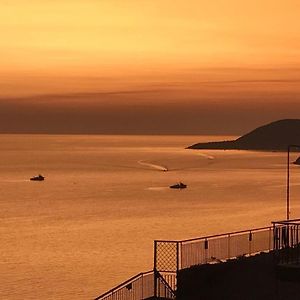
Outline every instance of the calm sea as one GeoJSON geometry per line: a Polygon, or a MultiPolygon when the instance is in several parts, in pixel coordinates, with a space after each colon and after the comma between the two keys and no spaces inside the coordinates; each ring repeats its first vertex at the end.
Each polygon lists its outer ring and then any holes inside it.
{"type": "MultiPolygon", "coordinates": [[[[1,242],[0,279],[0,299],[91,299],[117,284],[142,271],[151,270],[153,262],[153,239],[180,239],[269,225],[271,220],[285,218],[286,153],[277,153],[234,151],[199,151],[183,149],[188,145],[201,141],[225,139],[229,137],[177,136],[103,136],[1,135],[0,156],[0,238],[1,242]],[[189,187],[184,190],[172,190],[168,186],[179,181],[186,183],[189,187]],[[31,182],[29,178],[40,173],[46,177],[45,182],[31,182]]],[[[300,176],[297,166],[292,166],[291,175],[291,217],[300,216],[300,206],[298,201],[300,176]]]]}

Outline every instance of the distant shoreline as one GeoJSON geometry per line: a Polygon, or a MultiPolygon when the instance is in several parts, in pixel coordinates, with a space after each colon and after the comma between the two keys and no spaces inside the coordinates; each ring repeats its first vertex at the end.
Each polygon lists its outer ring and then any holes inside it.
{"type": "Polygon", "coordinates": [[[300,119],[284,119],[267,124],[257,128],[250,132],[240,137],[235,140],[219,141],[214,142],[198,143],[187,147],[187,149],[193,149],[202,150],[206,149],[215,150],[244,150],[267,151],[287,151],[288,145],[300,145],[300,119]]]}
{"type": "Polygon", "coordinates": [[[99,132],[99,133],[95,132],[95,133],[91,132],[91,133],[69,132],[0,132],[0,135],[101,135],[106,136],[104,135],[111,136],[161,136],[193,136],[206,137],[204,136],[210,137],[214,136],[215,137],[222,137],[227,136],[234,137],[238,135],[230,134],[210,134],[188,133],[103,133],[99,132]]]}

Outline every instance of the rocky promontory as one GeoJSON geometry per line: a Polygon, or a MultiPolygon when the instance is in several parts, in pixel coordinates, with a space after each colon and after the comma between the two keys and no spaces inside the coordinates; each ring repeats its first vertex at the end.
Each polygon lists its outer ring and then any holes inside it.
{"type": "Polygon", "coordinates": [[[235,140],[223,141],[210,142],[204,143],[198,143],[186,148],[190,149],[202,149],[243,150],[253,150],[276,151],[286,151],[289,144],[290,145],[300,145],[300,119],[285,119],[283,120],[279,120],[262,126],[257,128],[250,132],[240,137],[235,140]]]}

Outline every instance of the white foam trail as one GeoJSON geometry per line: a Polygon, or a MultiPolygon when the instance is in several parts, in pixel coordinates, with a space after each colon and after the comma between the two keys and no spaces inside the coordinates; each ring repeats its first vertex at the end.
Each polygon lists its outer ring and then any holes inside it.
{"type": "Polygon", "coordinates": [[[150,167],[150,168],[162,171],[168,171],[168,168],[164,166],[160,165],[158,165],[150,163],[140,160],[141,161],[138,161],[139,164],[145,166],[150,167]]]}
{"type": "Polygon", "coordinates": [[[149,187],[146,189],[156,191],[160,191],[168,189],[168,187],[149,187]]]}
{"type": "Polygon", "coordinates": [[[12,183],[23,182],[28,182],[31,180],[29,179],[23,179],[17,180],[13,180],[7,179],[9,180],[3,180],[2,182],[12,183]]]}
{"type": "Polygon", "coordinates": [[[216,158],[213,156],[209,155],[199,152],[197,152],[197,154],[210,160],[214,160],[216,158]]]}

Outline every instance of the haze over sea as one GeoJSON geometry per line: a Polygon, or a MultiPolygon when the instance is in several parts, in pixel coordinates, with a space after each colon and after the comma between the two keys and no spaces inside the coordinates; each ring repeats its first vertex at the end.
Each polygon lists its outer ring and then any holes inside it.
{"type": "MultiPolygon", "coordinates": [[[[183,148],[196,142],[228,139],[231,137],[193,136],[134,136],[44,135],[1,135],[0,198],[1,224],[0,228],[1,248],[0,273],[0,299],[91,299],[137,273],[151,269],[153,260],[153,239],[181,239],[269,225],[272,220],[285,218],[286,153],[276,152],[188,150],[183,148]],[[184,190],[171,190],[168,186],[179,181],[186,183],[189,187],[184,190]],[[45,182],[30,182],[29,178],[40,173],[46,177],[45,182]]],[[[297,202],[300,174],[297,166],[291,166],[291,218],[299,216],[300,206],[297,202]]]]}

